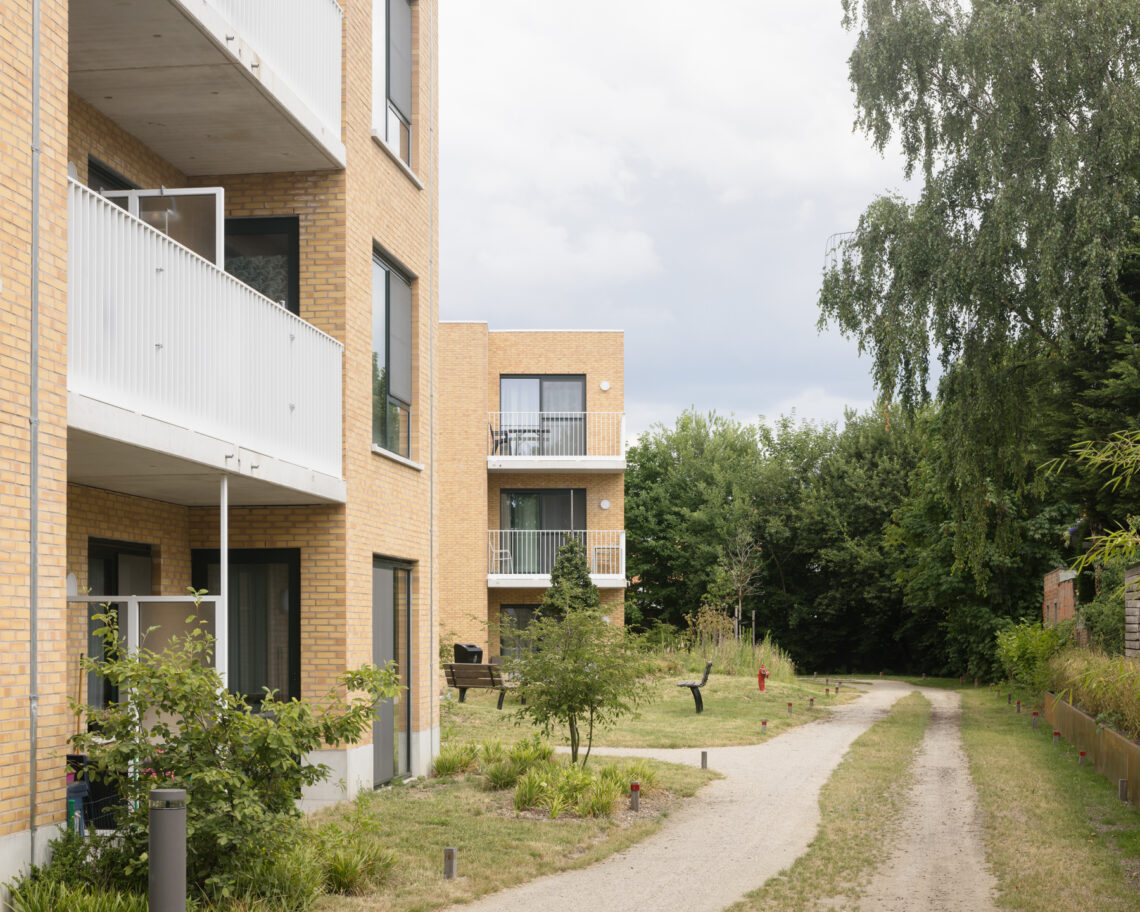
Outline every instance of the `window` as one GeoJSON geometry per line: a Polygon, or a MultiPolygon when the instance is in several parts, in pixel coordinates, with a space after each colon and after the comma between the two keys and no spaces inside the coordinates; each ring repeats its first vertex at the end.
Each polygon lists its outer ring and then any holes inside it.
{"type": "Polygon", "coordinates": [[[275,217],[271,218],[230,218],[225,221],[225,270],[250,287],[285,307],[295,314],[299,314],[299,225],[297,217],[275,217]]]}
{"type": "Polygon", "coordinates": [[[375,255],[373,261],[373,324],[372,343],[373,445],[405,457],[410,457],[410,411],[412,399],[412,304],[410,282],[375,255]]]}
{"type": "Polygon", "coordinates": [[[585,376],[580,375],[512,376],[504,375],[500,378],[500,415],[498,432],[495,437],[495,451],[502,455],[519,456],[572,456],[586,454],[585,376]]]}
{"type": "Polygon", "coordinates": [[[373,0],[373,131],[399,159],[410,166],[411,160],[412,82],[412,17],[411,0],[373,0]]]}
{"type": "MultiPolygon", "coordinates": [[[[253,705],[259,705],[266,689],[275,691],[278,698],[286,700],[300,697],[300,551],[296,549],[229,549],[228,632],[228,673],[230,690],[245,695],[253,705]]],[[[216,594],[221,592],[219,550],[202,549],[192,551],[192,579],[194,587],[216,594]]]]}
{"type": "Polygon", "coordinates": [[[133,183],[124,176],[96,158],[88,156],[88,187],[97,192],[139,189],[138,185],[133,183]]]}
{"type": "Polygon", "coordinates": [[[559,548],[569,536],[574,535],[584,538],[586,510],[586,489],[533,489],[529,490],[505,490],[500,492],[501,510],[501,543],[503,571],[518,574],[551,574],[559,548]]]}

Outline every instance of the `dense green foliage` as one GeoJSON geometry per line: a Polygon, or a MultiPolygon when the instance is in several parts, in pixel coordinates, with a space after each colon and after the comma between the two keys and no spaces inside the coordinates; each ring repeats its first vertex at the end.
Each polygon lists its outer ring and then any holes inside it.
{"type": "Polygon", "coordinates": [[[759,570],[741,605],[746,622],[755,610],[758,629],[786,649],[800,671],[860,669],[989,677],[997,672],[994,635],[1007,624],[1040,615],[1041,575],[1056,565],[1073,507],[1026,490],[993,502],[991,509],[1009,512],[1017,545],[1010,547],[988,532],[983,575],[957,560],[951,508],[938,482],[949,448],[938,412],[927,408],[911,423],[891,409],[876,414],[849,414],[842,430],[780,420],[774,427],[744,426],[730,419],[683,414],[673,428],[656,427],[631,449],[627,477],[628,571],[637,581],[628,594],[638,605],[632,616],[660,639],[662,624],[696,616],[698,606],[721,606],[727,625],[737,597],[725,598],[716,562],[742,530],[759,548],[759,570]],[[719,504],[733,519],[717,521],[719,504]]]}
{"type": "Polygon", "coordinates": [[[1054,654],[1048,665],[1047,687],[1058,695],[1096,718],[1101,723],[1121,731],[1131,738],[1140,740],[1140,666],[1122,657],[1109,657],[1094,650],[1082,649],[1067,649],[1054,654]]]}
{"type": "Polygon", "coordinates": [[[583,767],[588,760],[595,729],[609,725],[634,712],[650,693],[642,678],[649,668],[632,634],[625,627],[613,624],[602,612],[599,593],[590,579],[583,544],[570,536],[558,552],[552,574],[552,584],[546,592],[537,615],[526,629],[531,645],[507,660],[507,667],[519,687],[519,696],[525,701],[517,712],[540,726],[548,734],[555,725],[568,728],[572,763],[577,763],[584,729],[586,745],[583,767]]]}
{"type": "MultiPolygon", "coordinates": [[[[111,837],[90,836],[86,843],[90,864],[73,866],[91,885],[144,889],[147,876],[149,790],[159,786],[187,791],[187,882],[207,896],[227,897],[276,889],[274,884],[291,879],[283,869],[302,848],[304,833],[295,802],[303,787],[325,778],[328,768],[307,761],[306,754],[323,746],[356,742],[372,724],[376,700],[397,696],[400,689],[394,669],[369,666],[345,673],[318,707],[297,700],[281,701],[268,692],[255,713],[242,696],[227,691],[212,664],[213,639],[192,618],[187,635],[174,637],[160,650],[120,651],[115,615],[101,615],[107,660],[86,660],[84,670],[97,673],[119,688],[120,701],[98,710],[76,705],[94,725],[71,739],[79,751],[86,754],[92,778],[111,784],[124,801],[115,811],[118,828],[111,837]]],[[[314,895],[312,878],[305,875],[300,889],[310,902],[314,895]]]]}
{"type": "MultiPolygon", "coordinates": [[[[983,582],[994,550],[1012,554],[1019,547],[1018,512],[993,508],[1021,495],[1041,464],[1064,454],[1072,444],[1136,426],[1139,387],[1132,343],[1137,325],[1134,222],[1140,211],[1140,43],[1140,6],[1130,0],[844,0],[845,24],[859,35],[849,65],[859,125],[880,150],[896,139],[921,187],[915,202],[885,196],[870,203],[855,229],[839,243],[819,294],[823,322],[834,323],[872,355],[874,379],[885,398],[898,398],[911,412],[927,399],[930,351],[936,351],[943,371],[937,392],[947,450],[937,482],[948,507],[956,559],[966,561],[983,582]]],[[[1077,505],[1072,522],[1095,534],[1116,507],[1090,472],[1067,473],[1060,496],[1077,505]]]]}
{"type": "Polygon", "coordinates": [[[1042,694],[1048,687],[1050,679],[1050,663],[1054,656],[1072,641],[1072,624],[1044,627],[1040,624],[1027,622],[1004,629],[997,635],[998,655],[1007,679],[1016,685],[1036,695],[1042,694]]]}

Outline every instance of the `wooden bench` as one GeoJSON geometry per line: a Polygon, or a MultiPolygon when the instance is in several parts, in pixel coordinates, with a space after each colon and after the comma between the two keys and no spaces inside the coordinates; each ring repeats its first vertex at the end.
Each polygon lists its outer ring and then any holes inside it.
{"type": "Polygon", "coordinates": [[[465,702],[466,691],[471,688],[477,688],[499,690],[498,709],[502,709],[506,691],[514,686],[504,680],[501,670],[498,666],[487,664],[465,663],[445,663],[444,667],[447,685],[458,690],[460,703],[465,702]]]}
{"type": "Polygon", "coordinates": [[[689,687],[695,700],[696,712],[699,715],[703,710],[703,702],[700,690],[707,682],[713,662],[709,661],[706,665],[702,679],[698,682],[692,681],[678,682],[677,687],[689,687]]]}

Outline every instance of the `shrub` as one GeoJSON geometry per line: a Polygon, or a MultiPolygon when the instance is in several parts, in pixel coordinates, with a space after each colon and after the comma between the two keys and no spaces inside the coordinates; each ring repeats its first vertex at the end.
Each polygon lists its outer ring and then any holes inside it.
{"type": "Polygon", "coordinates": [[[480,763],[485,768],[491,764],[502,760],[506,757],[507,753],[501,742],[497,740],[489,740],[481,743],[479,747],[480,763]]]}
{"type": "Polygon", "coordinates": [[[552,777],[557,775],[557,771],[547,766],[532,766],[518,778],[515,787],[513,803],[514,807],[517,811],[543,806],[550,789],[550,784],[552,777]]]}
{"type": "Polygon", "coordinates": [[[576,803],[576,810],[581,817],[595,817],[610,816],[625,790],[618,784],[612,781],[608,781],[604,778],[600,778],[580,794],[576,803]]]}
{"type": "Polygon", "coordinates": [[[503,759],[491,763],[484,768],[485,786],[490,790],[504,790],[514,788],[519,777],[526,769],[510,759],[503,759]]]}
{"type": "Polygon", "coordinates": [[[253,711],[243,696],[226,691],[212,661],[214,642],[201,623],[189,618],[187,635],[173,637],[162,650],[121,651],[115,615],[97,615],[108,659],[83,661],[83,671],[96,673],[120,689],[121,700],[99,710],[73,703],[76,713],[87,713],[97,729],[71,738],[77,749],[87,755],[91,778],[111,784],[124,801],[117,811],[118,828],[112,837],[93,840],[96,867],[109,885],[141,890],[146,882],[148,842],[148,792],[158,784],[187,790],[187,882],[212,898],[238,896],[248,887],[260,896],[261,883],[249,883],[248,871],[271,871],[280,858],[292,857],[304,835],[297,823],[296,799],[304,787],[325,778],[329,768],[305,761],[306,754],[324,746],[355,742],[371,727],[376,701],[397,696],[400,689],[395,669],[366,666],[344,674],[318,707],[296,700],[283,701],[266,692],[258,712],[253,711]]]}
{"type": "Polygon", "coordinates": [[[34,877],[29,877],[11,887],[10,905],[14,912],[147,912],[148,904],[146,897],[113,890],[95,890],[81,886],[69,886],[58,881],[34,877]]]}
{"type": "Polygon", "coordinates": [[[450,776],[473,769],[477,765],[478,757],[478,746],[465,742],[453,744],[449,743],[441,747],[440,751],[433,764],[433,768],[436,776],[443,777],[450,776]]]}
{"type": "Polygon", "coordinates": [[[1035,620],[1007,627],[997,634],[997,653],[1006,675],[1010,681],[1036,695],[1043,694],[1049,683],[1049,660],[1071,639],[1072,631],[1071,623],[1045,627],[1035,620]]]}

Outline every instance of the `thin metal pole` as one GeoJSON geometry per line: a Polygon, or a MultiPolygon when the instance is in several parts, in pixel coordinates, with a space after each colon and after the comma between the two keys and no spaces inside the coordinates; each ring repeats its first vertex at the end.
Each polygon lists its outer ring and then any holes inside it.
{"type": "Polygon", "coordinates": [[[29,539],[29,592],[29,674],[30,678],[29,721],[29,743],[30,863],[36,864],[38,749],[38,705],[39,699],[38,668],[39,602],[38,596],[39,520],[39,368],[40,357],[39,334],[39,240],[40,200],[40,127],[41,82],[40,63],[41,41],[41,0],[34,0],[32,23],[31,225],[30,252],[30,398],[29,539]]]}
{"type": "MultiPolygon", "coordinates": [[[[225,648],[225,665],[227,672],[223,677],[223,684],[228,687],[228,593],[229,589],[228,558],[229,547],[228,534],[228,475],[223,474],[220,481],[219,498],[219,559],[220,611],[215,610],[215,649],[220,653],[225,648]],[[222,619],[226,619],[227,629],[223,629],[222,619]]],[[[215,656],[215,666],[221,657],[221,656],[215,656]]]]}

